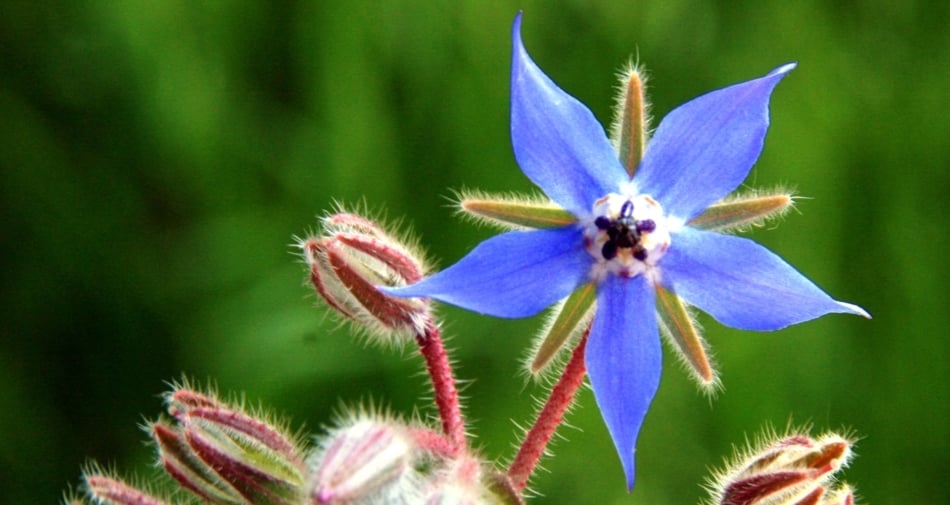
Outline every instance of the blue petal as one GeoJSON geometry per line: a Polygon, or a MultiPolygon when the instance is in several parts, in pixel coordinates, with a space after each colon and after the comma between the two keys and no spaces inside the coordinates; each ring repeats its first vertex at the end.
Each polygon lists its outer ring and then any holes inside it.
{"type": "Polygon", "coordinates": [[[661,348],[655,310],[655,293],[644,275],[631,278],[609,275],[600,287],[596,310],[586,352],[587,371],[599,407],[619,455],[627,478],[628,490],[633,488],[635,446],[639,431],[659,384],[661,372],[661,348]]]}
{"type": "Polygon", "coordinates": [[[778,256],[752,240],[684,227],[678,232],[672,233],[672,245],[660,262],[662,284],[690,303],[707,312],[723,324],[740,329],[768,331],[816,318],[829,313],[849,313],[870,317],[863,309],[854,305],[836,301],[778,256]]]}
{"type": "Polygon", "coordinates": [[[562,90],[545,75],[531,59],[523,46],[520,34],[521,13],[514,21],[511,94],[511,137],[516,158],[523,172],[555,202],[578,217],[589,215],[594,200],[612,192],[617,192],[620,184],[627,181],[628,177],[602,127],[587,107],[562,90]]]}
{"type": "Polygon", "coordinates": [[[584,247],[584,241],[581,229],[573,225],[556,229],[508,232],[484,241],[458,262],[444,270],[413,285],[396,289],[381,288],[384,292],[403,297],[429,297],[470,310],[499,317],[518,318],[535,314],[571,293],[576,287],[586,280],[593,259],[584,247]]]}
{"type": "Polygon", "coordinates": [[[711,92],[688,102],[671,111],[662,121],[650,142],[633,181],[640,192],[652,195],[664,208],[667,214],[687,221],[737,188],[746,177],[761,153],[769,121],[769,98],[774,87],[796,64],[787,64],[760,78],[711,92]]]}

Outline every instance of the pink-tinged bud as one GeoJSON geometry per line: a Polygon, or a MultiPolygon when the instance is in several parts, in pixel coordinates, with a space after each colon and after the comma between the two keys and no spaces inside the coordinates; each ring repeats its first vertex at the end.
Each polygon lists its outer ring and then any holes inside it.
{"type": "Polygon", "coordinates": [[[358,500],[377,498],[379,503],[416,503],[417,493],[417,475],[413,466],[417,452],[407,428],[388,420],[376,420],[365,418],[355,420],[331,433],[324,439],[322,449],[315,454],[310,495],[313,504],[327,504],[348,503],[358,500]]]}
{"type": "Polygon", "coordinates": [[[166,396],[167,409],[170,415],[176,418],[183,413],[193,408],[206,407],[222,407],[225,405],[215,398],[205,394],[185,388],[180,389],[176,389],[166,396]]]}
{"type": "Polygon", "coordinates": [[[151,426],[152,435],[158,444],[162,466],[182,485],[209,502],[230,502],[235,501],[278,505],[297,503],[302,495],[306,470],[301,451],[292,439],[271,423],[229,406],[212,397],[186,389],[179,389],[167,396],[168,410],[179,424],[172,426],[159,422],[151,426]]]}
{"type": "Polygon", "coordinates": [[[298,245],[310,270],[310,280],[319,296],[334,310],[362,329],[371,329],[374,333],[391,337],[394,332],[416,335],[422,334],[429,319],[428,304],[424,300],[395,298],[385,295],[376,289],[378,285],[401,286],[413,283],[421,279],[425,271],[424,262],[405,242],[390,235],[372,221],[352,213],[341,212],[323,218],[321,236],[301,240],[298,245]]]}
{"type": "MultiPolygon", "coordinates": [[[[84,477],[86,491],[90,497],[98,503],[103,504],[126,505],[165,505],[169,502],[152,496],[145,492],[117,479],[98,473],[86,473],[84,477]]],[[[82,503],[77,500],[72,503],[82,503]]]]}
{"type": "Polygon", "coordinates": [[[192,492],[207,502],[214,503],[232,503],[245,501],[236,489],[226,482],[195,453],[176,428],[160,423],[153,423],[150,428],[151,434],[157,445],[159,452],[160,463],[166,472],[184,488],[192,492]]]}
{"type": "Polygon", "coordinates": [[[809,472],[795,471],[775,472],[755,475],[739,479],[729,484],[724,490],[721,505],[750,505],[763,502],[772,497],[791,492],[809,483],[812,477],[809,472]]]}
{"type": "Polygon", "coordinates": [[[847,503],[848,496],[853,496],[848,488],[843,495],[840,489],[829,493],[833,475],[850,461],[852,441],[839,435],[830,434],[814,439],[804,434],[792,434],[748,452],[731,465],[729,469],[720,473],[712,487],[715,503],[721,505],[826,505],[847,503]]]}

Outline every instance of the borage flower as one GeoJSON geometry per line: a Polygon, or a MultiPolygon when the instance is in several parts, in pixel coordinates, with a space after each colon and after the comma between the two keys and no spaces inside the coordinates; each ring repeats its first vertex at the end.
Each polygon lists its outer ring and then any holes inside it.
{"type": "Polygon", "coordinates": [[[484,314],[513,318],[531,316],[587,285],[596,287],[596,306],[586,350],[586,367],[598,405],[616,447],[631,489],[634,481],[635,441],[660,380],[661,356],[656,303],[681,297],[727,326],[751,330],[774,330],[834,312],[868,315],[861,307],[836,301],[775,254],[748,239],[712,232],[689,223],[741,184],[760,155],[769,121],[768,104],[773,87],[796,65],[787,63],[763,77],[708,93],[673,110],[664,119],[629,173],[599,123],[588,108],[554,84],[529,57],[520,38],[520,14],[514,23],[511,98],[511,135],[516,158],[524,174],[570,215],[563,225],[553,228],[503,233],[482,243],[454,265],[415,284],[388,292],[405,297],[429,297],[484,314]]]}

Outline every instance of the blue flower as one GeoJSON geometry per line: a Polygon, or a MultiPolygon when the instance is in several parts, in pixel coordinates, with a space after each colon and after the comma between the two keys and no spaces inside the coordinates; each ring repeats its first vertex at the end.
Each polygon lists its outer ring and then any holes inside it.
{"type": "Polygon", "coordinates": [[[738,187],[760,155],[769,121],[768,106],[773,87],[796,65],[787,64],[761,77],[703,95],[669,112],[655,132],[632,179],[599,123],[588,108],[558,87],[531,60],[520,39],[520,14],[514,23],[511,92],[511,135],[516,158],[524,174],[577,220],[559,228],[507,232],[485,241],[454,265],[411,286],[386,291],[405,297],[428,297],[485,314],[512,318],[532,316],[587,283],[596,284],[596,307],[586,351],[586,366],[595,396],[626,473],[629,488],[633,488],[635,443],[641,426],[660,381],[661,349],[656,310],[657,290],[663,287],[730,327],[762,331],[775,330],[834,312],[868,315],[861,307],[836,301],[775,254],[748,239],[702,230],[687,223],[738,187]]]}

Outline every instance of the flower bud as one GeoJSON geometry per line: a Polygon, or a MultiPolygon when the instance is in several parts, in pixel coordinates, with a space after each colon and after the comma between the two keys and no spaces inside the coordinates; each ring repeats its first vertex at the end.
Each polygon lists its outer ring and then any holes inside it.
{"type": "Polygon", "coordinates": [[[424,262],[414,254],[409,246],[384,231],[372,221],[352,213],[340,212],[323,218],[322,235],[298,241],[310,271],[310,279],[317,293],[335,311],[362,329],[369,329],[387,337],[395,333],[423,334],[429,317],[427,301],[419,299],[404,299],[387,296],[375,288],[379,285],[400,287],[420,280],[425,272],[424,262]]]}
{"type": "Polygon", "coordinates": [[[291,504],[299,501],[305,479],[305,467],[299,450],[293,440],[269,422],[227,405],[211,397],[185,389],[180,389],[167,396],[168,410],[176,421],[176,425],[159,422],[151,424],[151,432],[159,447],[162,465],[180,484],[209,502],[247,501],[264,504],[291,504]]]}
{"type": "Polygon", "coordinates": [[[850,461],[852,441],[837,434],[830,433],[814,439],[802,434],[789,435],[747,453],[718,476],[712,487],[715,504],[722,505],[751,505],[760,504],[789,505],[825,505],[853,503],[853,493],[847,487],[829,491],[833,475],[850,461]]]}
{"type": "Polygon", "coordinates": [[[310,488],[311,503],[322,504],[349,503],[376,497],[378,503],[416,503],[417,493],[417,476],[413,465],[417,452],[407,429],[391,421],[365,418],[358,418],[330,433],[322,442],[322,449],[313,456],[314,466],[310,488]]]}
{"type": "MultiPolygon", "coordinates": [[[[86,492],[96,503],[122,505],[165,505],[169,502],[152,496],[145,492],[122,481],[104,474],[96,469],[92,469],[84,474],[86,492]]],[[[71,500],[70,505],[83,503],[77,500],[71,500]]]]}

